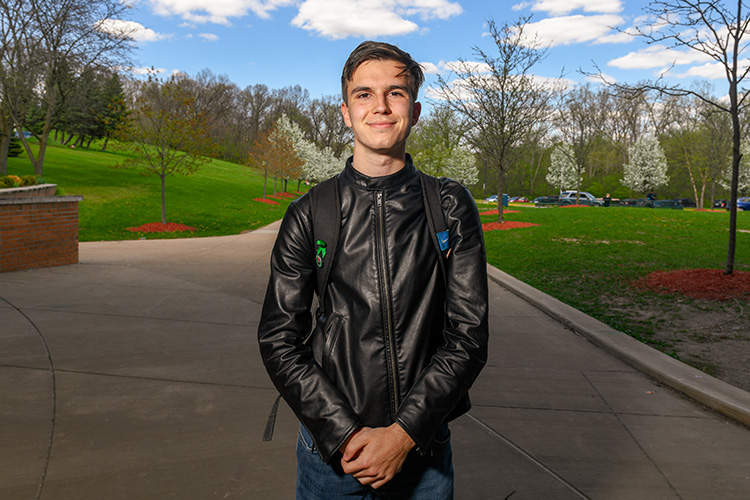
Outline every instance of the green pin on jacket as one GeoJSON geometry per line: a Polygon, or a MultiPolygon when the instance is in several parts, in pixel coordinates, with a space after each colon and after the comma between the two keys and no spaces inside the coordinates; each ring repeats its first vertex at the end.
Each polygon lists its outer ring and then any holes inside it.
{"type": "Polygon", "coordinates": [[[326,243],[321,240],[317,240],[316,243],[317,247],[315,261],[316,259],[316,265],[321,269],[323,265],[323,260],[326,254],[326,243]]]}

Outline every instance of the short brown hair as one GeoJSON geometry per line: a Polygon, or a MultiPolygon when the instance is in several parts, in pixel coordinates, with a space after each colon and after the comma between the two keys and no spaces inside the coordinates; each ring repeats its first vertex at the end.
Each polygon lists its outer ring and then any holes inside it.
{"type": "Polygon", "coordinates": [[[360,44],[350,55],[344,66],[341,77],[342,97],[346,104],[348,100],[348,84],[357,68],[363,63],[371,60],[388,61],[394,61],[402,65],[403,69],[400,75],[406,75],[408,82],[408,89],[413,102],[417,99],[419,89],[424,81],[424,75],[421,66],[406,52],[393,45],[384,42],[366,41],[360,44]]]}

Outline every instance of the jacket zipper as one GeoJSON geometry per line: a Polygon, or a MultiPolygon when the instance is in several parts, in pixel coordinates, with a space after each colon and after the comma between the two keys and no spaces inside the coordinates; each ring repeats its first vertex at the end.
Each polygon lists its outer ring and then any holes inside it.
{"type": "Polygon", "coordinates": [[[376,195],[378,214],[379,260],[379,266],[381,274],[381,285],[383,292],[385,313],[386,345],[385,345],[388,364],[387,368],[391,383],[392,401],[393,405],[392,410],[394,416],[400,404],[399,391],[397,377],[397,367],[393,327],[390,282],[389,283],[386,261],[385,208],[383,198],[383,191],[378,191],[376,195]]]}

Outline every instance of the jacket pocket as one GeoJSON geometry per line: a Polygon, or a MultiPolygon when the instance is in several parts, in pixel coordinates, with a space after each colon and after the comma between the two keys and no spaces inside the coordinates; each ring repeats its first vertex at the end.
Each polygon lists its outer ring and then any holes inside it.
{"type": "Polygon", "coordinates": [[[343,321],[343,316],[337,313],[333,313],[328,319],[324,332],[325,341],[322,359],[322,367],[325,373],[332,376],[330,363],[333,351],[336,344],[338,335],[342,329],[343,321]]]}

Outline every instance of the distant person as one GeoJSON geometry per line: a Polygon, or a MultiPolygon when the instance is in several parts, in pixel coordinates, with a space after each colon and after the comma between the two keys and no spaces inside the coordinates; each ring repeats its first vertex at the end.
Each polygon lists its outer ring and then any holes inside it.
{"type": "Polygon", "coordinates": [[[611,202],[611,200],[610,193],[607,193],[603,199],[603,206],[608,207],[610,206],[611,202]]]}
{"type": "Polygon", "coordinates": [[[453,468],[448,423],[470,409],[468,391],[486,362],[488,336],[486,263],[481,222],[470,193],[457,182],[441,178],[439,196],[449,231],[447,258],[441,255],[425,206],[419,173],[405,150],[406,139],[419,118],[421,105],[415,100],[424,77],[420,66],[409,54],[390,44],[365,41],[350,54],[342,73],[343,119],[354,132],[354,150],[343,171],[325,186],[338,186],[341,220],[328,221],[341,227],[333,263],[325,256],[330,242],[315,241],[310,194],[300,197],[287,209],[271,257],[271,272],[258,331],[261,355],[272,381],[301,422],[297,448],[297,500],[329,500],[352,498],[452,500],[453,496],[453,468]],[[317,283],[317,266],[333,265],[314,318],[310,312],[317,283]]]}
{"type": "Polygon", "coordinates": [[[647,196],[647,199],[652,202],[655,200],[656,200],[656,196],[653,190],[650,190],[647,196]]]}

